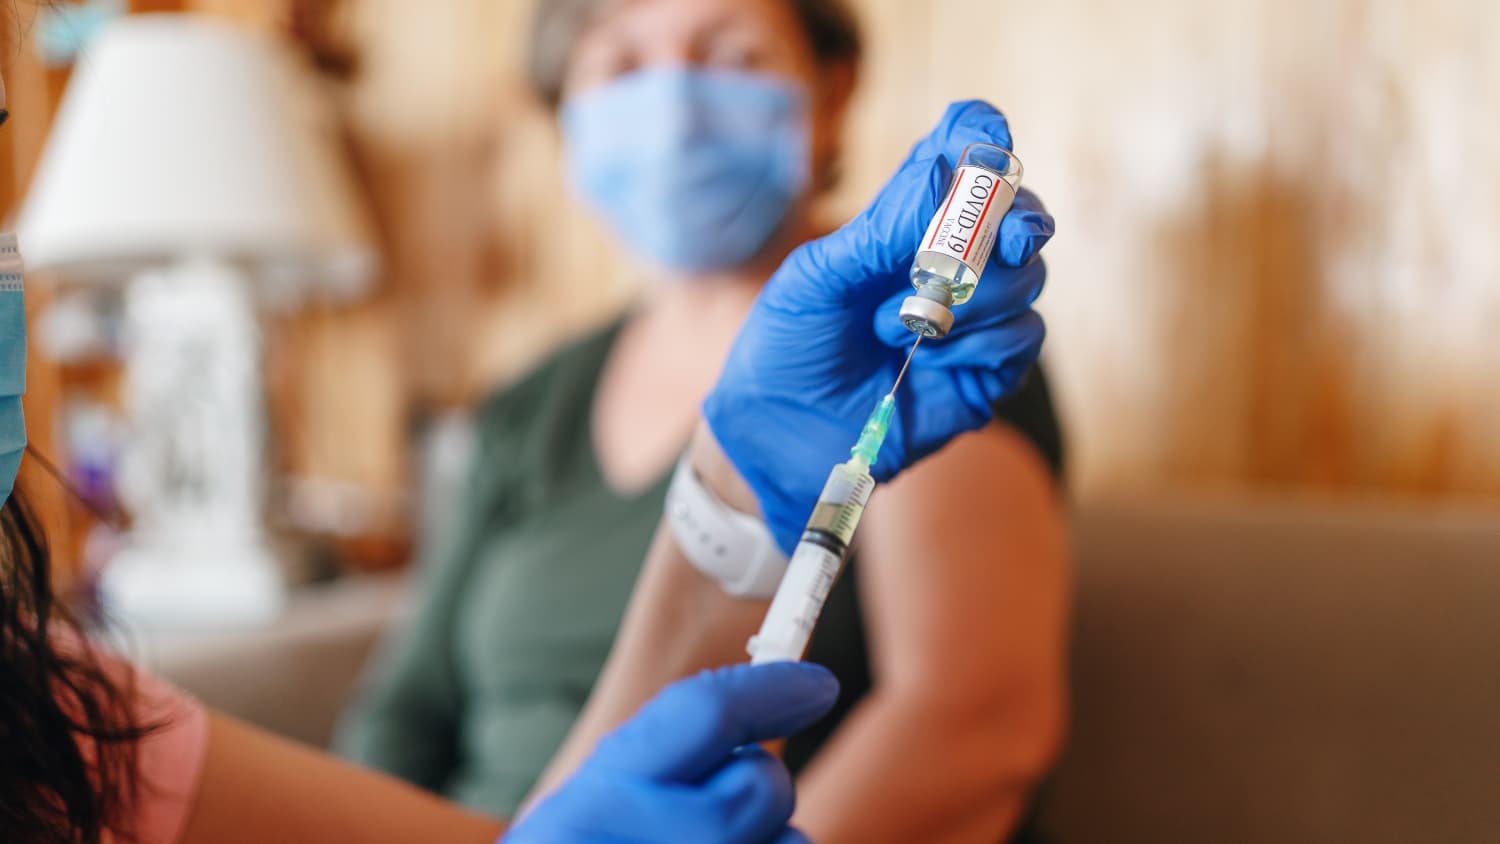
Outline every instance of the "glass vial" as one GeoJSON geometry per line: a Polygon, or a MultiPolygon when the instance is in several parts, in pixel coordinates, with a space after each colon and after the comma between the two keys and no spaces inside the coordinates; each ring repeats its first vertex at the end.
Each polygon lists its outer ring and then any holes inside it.
{"type": "Polygon", "coordinates": [[[1000,222],[1011,206],[1022,179],[1022,164],[1011,152],[994,144],[974,143],[965,148],[952,178],[951,186],[923,238],[911,270],[911,281],[917,293],[904,301],[899,315],[906,328],[925,337],[944,337],[953,326],[952,306],[965,303],[972,296],[995,244],[1000,222]]]}

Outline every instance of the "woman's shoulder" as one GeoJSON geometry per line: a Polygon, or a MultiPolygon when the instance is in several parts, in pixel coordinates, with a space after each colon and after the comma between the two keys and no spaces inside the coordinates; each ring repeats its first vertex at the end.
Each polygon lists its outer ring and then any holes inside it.
{"type": "Polygon", "coordinates": [[[573,338],[546,356],[515,379],[492,390],[480,405],[477,417],[481,434],[487,431],[513,429],[524,420],[574,411],[579,403],[590,400],[621,323],[617,320],[573,338]]]}
{"type": "Polygon", "coordinates": [[[593,396],[619,326],[618,321],[587,333],[560,347],[516,380],[493,391],[477,410],[474,422],[474,493],[489,491],[480,498],[512,498],[510,506],[519,506],[521,498],[535,506],[574,468],[588,464],[593,396]],[[511,493],[522,492],[520,499],[511,493]]]}
{"type": "MultiPolygon", "coordinates": [[[[136,794],[126,818],[130,840],[145,842],[177,841],[186,823],[199,782],[208,741],[208,714],[200,702],[67,628],[55,628],[50,638],[58,653],[80,663],[95,666],[110,685],[85,687],[89,692],[119,691],[127,697],[122,711],[129,713],[132,722],[144,728],[134,752],[136,794]]],[[[65,709],[82,710],[86,705],[77,686],[59,698],[65,709]]],[[[85,756],[96,761],[97,750],[88,747],[85,756]]]]}

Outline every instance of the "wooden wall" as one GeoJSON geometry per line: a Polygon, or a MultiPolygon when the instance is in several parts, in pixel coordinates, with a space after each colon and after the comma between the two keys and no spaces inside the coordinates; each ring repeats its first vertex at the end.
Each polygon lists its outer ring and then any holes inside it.
{"type": "MultiPolygon", "coordinates": [[[[1030,170],[1062,222],[1045,309],[1055,330],[1050,354],[1060,377],[1085,491],[1186,484],[1387,491],[1425,496],[1500,495],[1500,180],[1500,7],[1480,2],[1242,2],[1203,4],[1157,0],[1109,10],[1095,3],[1008,4],[1003,46],[973,64],[978,91],[1005,103],[1016,118],[1030,170]]],[[[930,32],[955,23],[981,4],[959,2],[930,32]]]]}
{"type": "MultiPolygon", "coordinates": [[[[1083,498],[1173,487],[1266,489],[1500,500],[1500,49],[1500,8],[1479,0],[1230,0],[1224,3],[977,0],[853,0],[866,23],[869,54],[847,145],[847,177],[831,211],[854,212],[952,98],[988,97],[1011,115],[1028,178],[1060,219],[1043,308],[1051,329],[1048,353],[1070,434],[1073,488],[1083,498]]],[[[529,2],[360,0],[137,0],[136,8],[202,8],[265,30],[315,32],[318,50],[358,56],[357,67],[339,83],[354,151],[387,241],[388,273],[378,298],[355,309],[306,315],[285,327],[274,370],[279,401],[296,423],[282,425],[282,469],[398,494],[410,483],[405,445],[413,421],[434,410],[470,403],[561,340],[617,310],[639,282],[565,195],[550,119],[528,103],[519,72],[529,2]],[[583,234],[559,251],[549,234],[576,226],[583,234]]],[[[0,138],[15,182],[26,159],[0,138]]],[[[48,95],[46,79],[32,75],[30,89],[48,95]]]]}

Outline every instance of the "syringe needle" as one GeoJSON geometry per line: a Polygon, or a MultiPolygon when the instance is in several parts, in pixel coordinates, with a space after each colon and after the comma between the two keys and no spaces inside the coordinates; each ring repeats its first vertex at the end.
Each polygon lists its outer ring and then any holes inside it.
{"type": "Polygon", "coordinates": [[[888,395],[894,396],[905,375],[915,353],[924,336],[919,334],[910,351],[888,395]]]}

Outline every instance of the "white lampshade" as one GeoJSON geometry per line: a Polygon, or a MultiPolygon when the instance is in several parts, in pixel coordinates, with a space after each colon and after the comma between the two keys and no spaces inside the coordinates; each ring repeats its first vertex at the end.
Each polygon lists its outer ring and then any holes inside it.
{"type": "Polygon", "coordinates": [[[369,283],[377,264],[368,220],[356,196],[333,116],[313,76],[286,46],[201,15],[154,14],[125,16],[105,30],[80,56],[16,227],[29,268],[55,270],[79,280],[116,280],[144,267],[201,256],[243,264],[259,279],[287,284],[290,280],[339,297],[357,295],[369,283]]]}

